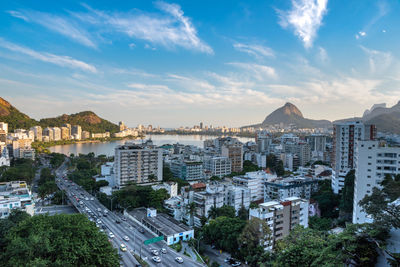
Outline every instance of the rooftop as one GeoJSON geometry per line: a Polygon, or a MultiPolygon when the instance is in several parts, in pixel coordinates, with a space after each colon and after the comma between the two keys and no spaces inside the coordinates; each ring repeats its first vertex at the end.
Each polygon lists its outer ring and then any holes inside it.
{"type": "Polygon", "coordinates": [[[167,215],[162,213],[157,213],[156,217],[147,217],[147,208],[136,208],[128,213],[139,221],[145,221],[150,224],[165,236],[168,236],[188,231],[192,230],[191,228],[167,215]]]}

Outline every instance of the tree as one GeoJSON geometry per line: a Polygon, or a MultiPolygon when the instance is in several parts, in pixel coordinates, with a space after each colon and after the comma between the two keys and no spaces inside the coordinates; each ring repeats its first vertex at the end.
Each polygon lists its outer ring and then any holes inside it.
{"type": "Polygon", "coordinates": [[[169,197],[169,195],[166,189],[161,189],[157,190],[152,190],[150,193],[149,206],[152,207],[153,207],[160,211],[164,210],[163,206],[164,200],[168,199],[169,197]]]}
{"type": "Polygon", "coordinates": [[[279,160],[275,168],[275,173],[276,171],[277,176],[283,176],[285,172],[284,167],[282,160],[279,160]]]}
{"type": "Polygon", "coordinates": [[[148,180],[151,182],[157,181],[157,177],[153,174],[151,174],[148,176],[148,180]]]}
{"type": "Polygon", "coordinates": [[[354,190],[355,170],[350,170],[345,177],[345,182],[340,201],[340,206],[339,204],[341,214],[348,219],[350,219],[353,211],[353,206],[354,190]]]}
{"type": "Polygon", "coordinates": [[[251,218],[246,224],[243,230],[238,239],[240,254],[241,258],[242,258],[251,266],[258,266],[258,262],[261,256],[264,252],[264,245],[270,241],[271,237],[271,231],[266,221],[256,218],[251,218]]]}
{"type": "Polygon", "coordinates": [[[371,215],[374,219],[374,223],[396,228],[396,229],[400,228],[400,205],[393,202],[400,198],[400,175],[394,176],[386,175],[384,179],[380,184],[382,188],[380,189],[374,187],[370,196],[366,195],[359,203],[365,212],[371,215]]]}
{"type": "Polygon", "coordinates": [[[47,181],[38,188],[38,194],[41,199],[44,199],[46,196],[51,194],[57,191],[58,189],[57,185],[56,185],[55,181],[47,181]]]}
{"type": "Polygon", "coordinates": [[[317,216],[311,216],[313,217],[309,217],[309,227],[312,229],[320,231],[328,231],[330,228],[331,230],[332,223],[332,219],[328,218],[321,218],[317,216]]]}
{"type": "Polygon", "coordinates": [[[319,190],[316,192],[312,194],[311,198],[317,201],[318,203],[319,208],[321,211],[321,217],[328,218],[337,218],[338,216],[338,208],[340,196],[333,193],[333,191],[331,187],[331,181],[327,180],[322,180],[324,181],[319,181],[319,190]]]}
{"type": "Polygon", "coordinates": [[[194,223],[193,224],[194,218],[194,213],[196,210],[196,204],[193,202],[192,202],[187,205],[186,206],[186,214],[190,216],[189,219],[189,225],[193,225],[194,223]]]}
{"type": "Polygon", "coordinates": [[[226,205],[221,206],[223,207],[217,208],[217,215],[218,217],[223,216],[233,218],[235,217],[236,212],[234,207],[226,205]]]}
{"type": "Polygon", "coordinates": [[[214,219],[218,217],[218,208],[217,210],[216,206],[211,206],[211,207],[208,212],[208,218],[214,219]]]}
{"type": "Polygon", "coordinates": [[[90,222],[84,215],[79,214],[77,215],[56,215],[52,216],[42,215],[33,216],[25,219],[18,224],[11,228],[6,237],[6,243],[5,248],[0,255],[2,266],[108,266],[119,266],[119,258],[116,250],[109,243],[106,235],[98,231],[94,223],[90,222]]]}
{"type": "Polygon", "coordinates": [[[243,220],[248,220],[249,215],[249,211],[242,205],[240,209],[239,208],[237,217],[243,220]]]}
{"type": "Polygon", "coordinates": [[[203,226],[202,230],[202,234],[204,237],[204,241],[209,244],[215,244],[219,248],[224,250],[230,253],[234,256],[239,255],[238,249],[239,245],[238,238],[246,224],[246,222],[237,218],[231,218],[222,216],[215,219],[210,220],[208,224],[203,226]]]}

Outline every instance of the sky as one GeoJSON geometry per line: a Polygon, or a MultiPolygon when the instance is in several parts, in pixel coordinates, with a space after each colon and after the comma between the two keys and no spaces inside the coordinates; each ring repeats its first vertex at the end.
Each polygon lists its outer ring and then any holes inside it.
{"type": "Polygon", "coordinates": [[[374,1],[370,0],[263,0],[241,1],[226,0],[146,1],[133,0],[127,1],[53,1],[0,1],[0,95],[23,112],[36,119],[91,110],[104,118],[114,122],[123,121],[131,127],[141,124],[165,127],[192,126],[202,121],[205,125],[236,127],[260,122],[272,111],[288,102],[295,104],[307,118],[334,120],[357,116],[376,103],[396,104],[400,99],[400,2],[393,0],[374,1]]]}

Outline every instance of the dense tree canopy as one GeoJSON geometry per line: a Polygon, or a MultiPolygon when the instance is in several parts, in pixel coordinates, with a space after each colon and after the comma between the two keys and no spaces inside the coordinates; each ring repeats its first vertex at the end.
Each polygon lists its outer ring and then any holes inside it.
{"type": "Polygon", "coordinates": [[[25,218],[17,224],[12,227],[5,236],[5,243],[0,258],[3,266],[119,266],[119,258],[116,250],[109,243],[106,235],[98,231],[94,224],[88,220],[84,215],[76,214],[78,215],[55,215],[53,216],[41,215],[25,218]]]}
{"type": "Polygon", "coordinates": [[[29,184],[31,183],[35,175],[36,169],[36,168],[33,161],[29,159],[15,159],[11,161],[11,166],[9,167],[6,166],[0,167],[0,182],[16,181],[20,180],[25,181],[29,184]]]}

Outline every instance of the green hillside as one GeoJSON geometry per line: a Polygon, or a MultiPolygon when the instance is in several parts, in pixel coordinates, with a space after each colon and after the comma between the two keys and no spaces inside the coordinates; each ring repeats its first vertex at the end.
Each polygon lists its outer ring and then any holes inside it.
{"type": "Polygon", "coordinates": [[[58,117],[54,118],[49,118],[41,119],[39,122],[42,127],[55,126],[60,126],[65,123],[68,123],[72,125],[79,125],[83,128],[81,129],[93,133],[103,133],[107,131],[111,133],[115,133],[115,132],[119,131],[119,127],[115,124],[107,120],[101,118],[97,116],[94,112],[88,111],[81,112],[69,115],[64,114],[58,117]]]}
{"type": "Polygon", "coordinates": [[[10,103],[0,97],[0,121],[8,123],[9,132],[10,131],[14,131],[12,130],[21,128],[26,129],[38,124],[37,120],[32,119],[27,115],[21,112],[10,104],[10,103]]]}
{"type": "Polygon", "coordinates": [[[58,117],[52,118],[41,119],[39,122],[31,118],[27,115],[21,112],[7,101],[0,97],[0,122],[4,122],[8,123],[9,129],[10,132],[16,129],[20,128],[24,129],[28,129],[33,126],[38,125],[45,127],[58,127],[65,123],[68,123],[72,125],[79,125],[83,128],[81,129],[93,133],[103,133],[107,131],[114,133],[119,131],[119,126],[107,120],[103,119],[98,116],[93,112],[89,111],[85,111],[74,114],[68,115],[65,114],[58,117]]]}

